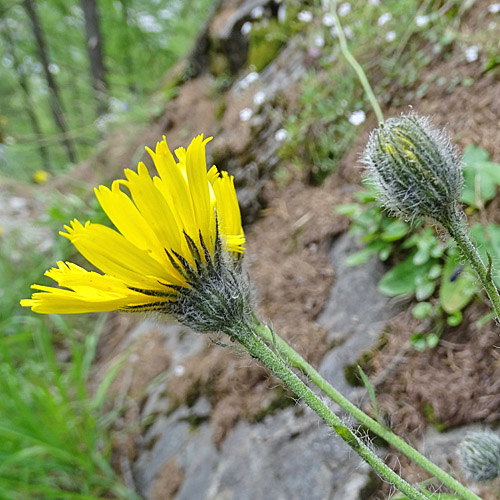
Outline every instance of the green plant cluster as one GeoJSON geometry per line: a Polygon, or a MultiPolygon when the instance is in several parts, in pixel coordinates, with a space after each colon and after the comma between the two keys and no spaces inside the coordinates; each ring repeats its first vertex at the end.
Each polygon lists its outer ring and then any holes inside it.
{"type": "MultiPolygon", "coordinates": [[[[352,221],[350,232],[359,236],[364,247],[347,258],[347,265],[360,265],[376,255],[381,261],[393,264],[382,277],[378,285],[379,292],[389,297],[414,296],[417,302],[412,311],[414,317],[421,320],[429,320],[430,330],[426,333],[415,333],[412,338],[413,347],[420,350],[435,347],[445,326],[456,326],[461,323],[463,310],[479,292],[481,288],[469,264],[465,263],[453,241],[438,238],[431,227],[425,227],[422,219],[416,219],[411,223],[389,216],[376,200],[375,193],[372,188],[355,193],[356,202],[335,206],[336,212],[350,217],[352,221]]],[[[490,161],[486,150],[473,145],[466,148],[464,155],[464,187],[461,199],[468,213],[476,212],[495,196],[500,182],[500,166],[490,161]]],[[[485,263],[490,258],[495,262],[500,262],[500,225],[492,223],[484,226],[476,222],[471,229],[471,234],[485,263]]],[[[494,274],[495,283],[500,286],[500,277],[494,274]]]]}
{"type": "MultiPolygon", "coordinates": [[[[113,436],[111,426],[121,411],[121,407],[109,408],[108,388],[122,365],[118,364],[106,374],[100,384],[95,384],[91,368],[105,316],[78,317],[48,316],[33,315],[19,307],[19,298],[29,293],[28,284],[38,282],[48,284],[48,278],[42,277],[48,262],[68,259],[71,251],[70,244],[59,237],[49,250],[43,251],[26,242],[19,234],[11,233],[8,238],[0,237],[0,396],[0,498],[12,500],[66,499],[97,500],[108,498],[123,500],[140,500],[138,496],[126,488],[110,466],[113,436]]],[[[49,210],[47,224],[54,233],[78,211],[84,218],[105,219],[96,203],[85,203],[77,195],[66,195],[53,199],[49,210]]]]}
{"type": "MultiPolygon", "coordinates": [[[[437,8],[438,2],[428,2],[424,4],[410,0],[389,0],[373,6],[370,2],[355,2],[350,12],[340,19],[347,34],[349,48],[354,57],[366,71],[371,81],[376,83],[373,90],[380,99],[380,103],[400,103],[422,98],[429,87],[429,82],[423,82],[415,89],[424,67],[429,65],[439,55],[444,57],[456,40],[451,25],[460,12],[460,1],[449,2],[449,8],[443,16],[429,16],[429,23],[421,27],[415,24],[415,17],[430,14],[437,8]],[[390,19],[380,26],[379,19],[384,15],[390,15],[390,19]],[[395,38],[391,41],[385,40],[389,32],[395,38]],[[394,88],[400,89],[400,95],[394,95],[394,88]]],[[[363,110],[368,112],[369,108],[367,98],[359,84],[358,77],[340,53],[338,40],[331,30],[331,26],[325,26],[322,20],[325,13],[322,9],[311,7],[313,22],[303,26],[303,37],[310,53],[320,52],[303,81],[297,108],[289,115],[286,127],[291,139],[281,147],[281,154],[308,169],[311,182],[319,184],[335,170],[339,162],[349,150],[358,134],[357,127],[348,120],[352,113],[363,110]],[[319,36],[324,40],[324,45],[320,50],[314,45],[319,36]]],[[[466,83],[461,80],[453,83],[454,86],[466,83]]]]}

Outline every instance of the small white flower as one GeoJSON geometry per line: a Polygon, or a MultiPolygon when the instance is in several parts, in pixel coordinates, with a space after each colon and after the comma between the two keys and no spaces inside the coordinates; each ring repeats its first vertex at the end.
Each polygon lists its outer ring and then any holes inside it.
{"type": "Polygon", "coordinates": [[[284,129],[282,128],[277,131],[276,132],[274,137],[277,142],[282,142],[288,139],[289,135],[287,131],[284,129]]]}
{"type": "Polygon", "coordinates": [[[491,22],[488,24],[488,28],[491,30],[495,29],[497,27],[497,23],[495,22],[491,22]]]}
{"type": "Polygon", "coordinates": [[[250,85],[251,84],[259,78],[259,74],[256,72],[251,72],[242,79],[237,85],[239,89],[243,90],[247,89],[250,85]]]}
{"type": "Polygon", "coordinates": [[[241,110],[239,116],[240,116],[240,120],[243,122],[249,121],[253,114],[253,113],[252,109],[248,108],[243,108],[245,109],[241,110]]]}
{"type": "Polygon", "coordinates": [[[312,14],[310,11],[304,10],[300,12],[299,13],[297,17],[299,21],[304,22],[311,22],[313,18],[312,14]]]}
{"type": "Polygon", "coordinates": [[[166,19],[164,20],[171,19],[175,16],[175,12],[174,11],[167,8],[166,9],[162,9],[158,11],[158,16],[162,19],[166,19]]]}
{"type": "Polygon", "coordinates": [[[466,49],[465,53],[465,57],[468,63],[469,62],[473,62],[477,60],[478,59],[479,51],[479,47],[477,46],[471,46],[466,49]]]}
{"type": "Polygon", "coordinates": [[[395,40],[396,38],[396,32],[394,31],[389,31],[386,35],[385,39],[386,39],[387,42],[391,42],[395,40]]]}
{"type": "Polygon", "coordinates": [[[314,45],[319,48],[320,48],[324,47],[325,43],[323,36],[319,35],[317,35],[314,40],[314,45]]]}
{"type": "Polygon", "coordinates": [[[58,74],[60,70],[59,69],[58,65],[54,63],[50,63],[48,67],[49,72],[53,74],[58,74]]]}
{"type": "Polygon", "coordinates": [[[429,21],[429,16],[427,15],[422,15],[420,16],[416,16],[415,21],[416,25],[420,27],[426,25],[429,21]]]}
{"type": "Polygon", "coordinates": [[[371,5],[378,6],[380,4],[380,0],[369,0],[369,4],[371,5]]]}
{"type": "Polygon", "coordinates": [[[334,38],[338,38],[338,32],[335,26],[334,26],[330,28],[330,32],[331,34],[334,38]]]}
{"type": "Polygon", "coordinates": [[[252,28],[252,23],[247,21],[247,22],[244,23],[241,28],[241,33],[245,36],[249,34],[252,28]]]}
{"type": "Polygon", "coordinates": [[[258,106],[264,103],[265,102],[266,96],[265,92],[261,91],[258,91],[254,96],[253,100],[254,104],[258,106]]]}
{"type": "Polygon", "coordinates": [[[492,13],[496,13],[500,12],[500,3],[497,3],[489,5],[488,10],[488,12],[492,13]]]}
{"type": "Polygon", "coordinates": [[[352,113],[349,117],[349,122],[354,125],[357,126],[361,124],[365,121],[366,117],[365,112],[361,110],[352,113]]]}
{"type": "Polygon", "coordinates": [[[175,376],[179,377],[181,376],[185,373],[185,369],[183,365],[177,365],[176,367],[175,365],[174,372],[175,376]]]}
{"type": "Polygon", "coordinates": [[[347,2],[341,4],[338,9],[338,15],[342,17],[346,16],[347,15],[351,12],[351,4],[347,2]]]}
{"type": "Polygon", "coordinates": [[[392,19],[392,14],[390,13],[384,13],[379,17],[378,22],[377,20],[379,26],[382,26],[392,19]]]}
{"type": "Polygon", "coordinates": [[[251,17],[254,19],[258,19],[262,17],[264,12],[264,8],[262,6],[258,6],[251,10],[251,17]]]}
{"type": "Polygon", "coordinates": [[[286,20],[286,5],[283,4],[279,6],[277,16],[279,22],[283,24],[286,20]]]}
{"type": "Polygon", "coordinates": [[[349,26],[345,26],[343,29],[345,35],[347,39],[352,39],[354,35],[352,30],[349,26]]]}
{"type": "Polygon", "coordinates": [[[331,13],[327,13],[323,16],[322,20],[322,24],[327,27],[330,27],[334,25],[334,17],[331,13]]]}

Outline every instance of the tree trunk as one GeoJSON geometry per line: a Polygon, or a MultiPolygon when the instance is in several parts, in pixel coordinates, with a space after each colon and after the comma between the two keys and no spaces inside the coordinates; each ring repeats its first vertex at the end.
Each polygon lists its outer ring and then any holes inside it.
{"type": "Polygon", "coordinates": [[[106,79],[106,71],[103,60],[102,47],[102,38],[99,26],[99,15],[96,0],[81,0],[81,6],[84,14],[86,33],[87,50],[89,58],[92,81],[97,107],[97,111],[99,115],[106,111],[107,107],[107,99],[108,87],[106,79]]]}
{"type": "Polygon", "coordinates": [[[70,162],[76,163],[76,156],[73,143],[69,136],[66,122],[63,111],[58,87],[54,78],[49,68],[50,65],[45,42],[38,17],[33,0],[24,0],[24,7],[27,13],[31,23],[33,32],[36,42],[38,54],[43,67],[46,80],[49,92],[51,108],[56,125],[61,132],[61,143],[67,154],[70,162]]]}
{"type": "Polygon", "coordinates": [[[34,110],[35,108],[31,96],[29,85],[29,81],[24,71],[21,70],[21,64],[16,51],[15,43],[7,23],[4,23],[3,28],[4,38],[6,42],[6,47],[12,58],[14,70],[19,84],[23,92],[24,100],[24,108],[30,120],[34,132],[39,140],[38,147],[44,170],[50,170],[50,160],[48,151],[44,143],[40,140],[43,136],[40,124],[37,116],[34,110]]]}
{"type": "Polygon", "coordinates": [[[124,66],[127,73],[128,85],[129,90],[131,94],[135,94],[137,90],[134,81],[134,64],[131,51],[130,50],[131,43],[130,36],[128,9],[127,0],[120,0],[121,7],[123,18],[124,25],[123,26],[123,45],[122,49],[124,57],[124,66]]]}

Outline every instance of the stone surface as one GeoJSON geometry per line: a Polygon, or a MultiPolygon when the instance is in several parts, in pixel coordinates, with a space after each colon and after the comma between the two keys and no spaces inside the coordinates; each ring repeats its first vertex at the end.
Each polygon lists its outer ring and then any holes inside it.
{"type": "Polygon", "coordinates": [[[335,346],[323,359],[319,371],[338,391],[347,396],[354,390],[345,379],[345,367],[356,362],[361,354],[376,345],[387,321],[399,311],[398,307],[392,304],[389,299],[378,292],[377,284],[385,271],[384,265],[375,258],[362,265],[349,267],[344,264],[346,258],[359,249],[356,236],[346,233],[337,239],[330,252],[330,259],[335,275],[335,281],[327,304],[317,321],[326,328],[328,342],[335,346]]]}
{"type": "Polygon", "coordinates": [[[161,433],[149,452],[144,453],[136,463],[136,477],[140,492],[148,498],[157,473],[165,462],[174,458],[183,472],[184,480],[175,497],[176,500],[204,499],[209,500],[252,500],[256,499],[289,500],[324,500],[331,499],[356,500],[363,498],[362,492],[369,487],[371,480],[368,466],[356,455],[350,452],[343,442],[324,426],[310,410],[303,411],[298,407],[287,409],[254,425],[241,421],[217,451],[213,444],[208,424],[203,424],[193,431],[186,422],[187,410],[183,408],[164,419],[158,420],[149,431],[149,438],[161,433]]]}

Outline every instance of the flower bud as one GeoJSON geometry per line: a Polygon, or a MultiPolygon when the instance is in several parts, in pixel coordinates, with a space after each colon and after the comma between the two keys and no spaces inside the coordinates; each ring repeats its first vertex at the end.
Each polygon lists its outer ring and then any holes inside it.
{"type": "Polygon", "coordinates": [[[431,126],[428,118],[418,116],[412,112],[407,115],[388,119],[372,132],[363,155],[363,161],[368,173],[368,180],[378,189],[380,202],[395,215],[411,219],[415,217],[428,217],[440,222],[447,221],[456,211],[460,196],[463,182],[462,171],[462,159],[457,147],[450,140],[446,133],[431,126]]]}
{"type": "Polygon", "coordinates": [[[500,474],[500,436],[490,431],[476,431],[468,434],[461,443],[457,451],[460,464],[463,470],[468,477],[473,480],[478,481],[493,479],[500,474]]]}

